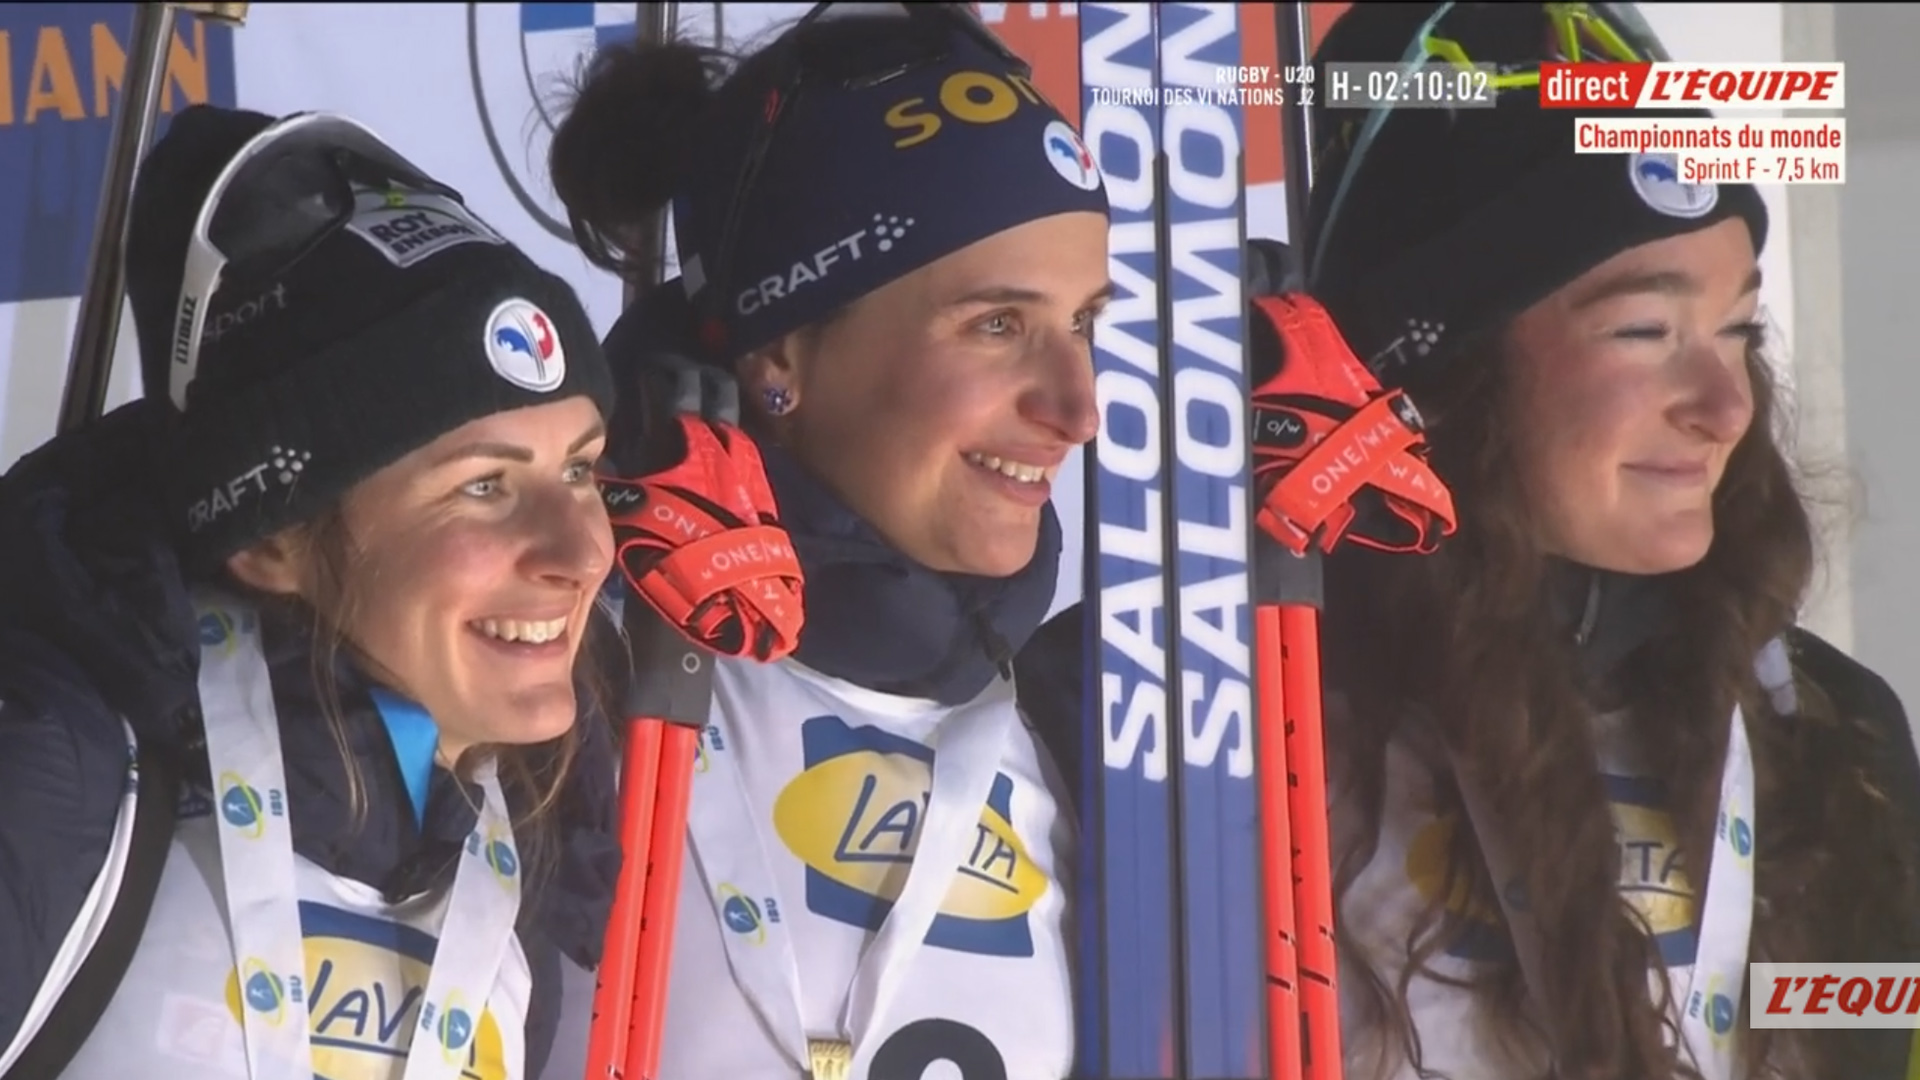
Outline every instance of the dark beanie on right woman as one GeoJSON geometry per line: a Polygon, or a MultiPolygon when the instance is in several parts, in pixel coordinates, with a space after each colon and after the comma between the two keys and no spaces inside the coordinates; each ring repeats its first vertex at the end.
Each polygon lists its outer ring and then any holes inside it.
{"type": "MultiPolygon", "coordinates": [[[[1575,153],[1575,121],[1580,118],[1691,119],[1711,117],[1708,111],[1606,111],[1540,109],[1536,89],[1506,91],[1491,109],[1392,109],[1367,146],[1354,145],[1372,112],[1318,109],[1315,181],[1309,216],[1309,288],[1328,308],[1357,354],[1390,386],[1418,385],[1436,373],[1460,338],[1497,327],[1599,264],[1631,248],[1741,217],[1749,227],[1756,253],[1763,247],[1768,225],[1765,204],[1752,184],[1683,184],[1670,154],[1575,153]],[[1346,190],[1337,207],[1333,200],[1344,178],[1346,190]]],[[[1356,3],[1329,29],[1314,62],[1398,63],[1434,12],[1445,6],[1443,29],[1475,62],[1531,67],[1554,59],[1547,18],[1540,4],[1356,3]]]]}

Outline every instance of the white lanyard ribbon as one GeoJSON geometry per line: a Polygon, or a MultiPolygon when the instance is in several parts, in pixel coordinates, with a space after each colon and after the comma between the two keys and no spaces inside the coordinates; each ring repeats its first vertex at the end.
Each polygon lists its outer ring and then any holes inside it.
{"type": "MultiPolygon", "coordinates": [[[[1684,1049],[1707,1080],[1731,1080],[1737,1074],[1734,1036],[1745,980],[1755,891],[1753,875],[1755,784],[1750,745],[1743,710],[1735,706],[1724,763],[1706,893],[1696,913],[1696,955],[1684,987],[1673,985],[1673,999],[1684,1049]]],[[[1471,784],[1456,759],[1456,773],[1465,807],[1486,858],[1525,979],[1537,1002],[1545,1006],[1540,958],[1541,936],[1527,912],[1515,908],[1509,885],[1522,879],[1500,841],[1497,822],[1481,791],[1471,784]]],[[[1755,663],[1762,682],[1783,714],[1794,709],[1791,671],[1783,643],[1777,640],[1769,644],[1755,663]]]]}
{"type": "MultiPolygon", "coordinates": [[[[241,1001],[250,1080],[312,1080],[307,967],[299,913],[289,807],[276,710],[256,614],[248,604],[211,590],[196,591],[201,645],[199,688],[211,775],[214,781],[222,875],[241,1001]]],[[[509,947],[520,900],[519,858],[492,762],[477,770],[485,801],[459,862],[437,947],[409,1049],[404,1080],[456,1080],[465,1066],[498,971],[509,947]]]]}
{"type": "Polygon", "coordinates": [[[1002,678],[980,698],[952,712],[940,722],[936,735],[930,788],[905,883],[880,928],[861,957],[841,1012],[839,1032],[808,1032],[802,1014],[802,981],[791,937],[790,912],[778,893],[776,876],[766,848],[768,829],[750,800],[736,750],[754,725],[788,722],[786,717],[714,717],[711,727],[720,737],[706,741],[706,769],[697,775],[689,816],[689,838],[703,881],[722,921],[730,967],[738,987],[799,1069],[806,1073],[818,1053],[809,1040],[844,1041],[852,1046],[850,1072],[857,1072],[867,1059],[866,1035],[878,1031],[911,959],[923,943],[957,873],[968,861],[1016,714],[1012,684],[1002,678]]]}

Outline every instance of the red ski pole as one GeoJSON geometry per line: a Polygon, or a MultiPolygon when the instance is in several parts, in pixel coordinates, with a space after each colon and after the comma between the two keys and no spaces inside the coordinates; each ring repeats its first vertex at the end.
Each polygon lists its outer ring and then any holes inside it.
{"type": "MultiPolygon", "coordinates": [[[[1266,901],[1270,1052],[1273,1080],[1338,1080],[1341,1073],[1338,1025],[1337,956],[1333,949],[1330,866],[1317,634],[1322,572],[1318,552],[1281,543],[1261,529],[1255,533],[1257,744],[1266,901]]],[[[1289,241],[1303,251],[1313,174],[1311,109],[1299,107],[1283,112],[1282,149],[1289,241]]],[[[1275,5],[1276,59],[1293,73],[1296,84],[1310,85],[1312,40],[1309,5],[1290,1],[1275,5]]]]}
{"type": "MultiPolygon", "coordinates": [[[[628,629],[635,679],[622,772],[620,823],[624,860],[606,939],[589,1042],[587,1080],[651,1080],[657,1073],[663,1035],[692,774],[711,705],[712,651],[774,660],[792,650],[801,623],[800,570],[784,533],[757,452],[738,426],[737,387],[713,371],[677,358],[661,357],[677,377],[666,427],[681,437],[685,454],[670,475],[606,489],[611,517],[620,536],[621,564],[634,594],[647,602],[629,607],[628,629]],[[739,542],[764,544],[767,551],[786,555],[770,575],[754,582],[684,572],[702,551],[739,542]],[[707,512],[715,503],[735,515],[720,521],[707,512]],[[680,490],[705,496],[704,505],[688,504],[680,490]]],[[[635,237],[636,249],[654,254],[653,270],[626,291],[629,305],[659,285],[666,258],[666,219],[662,212],[635,237]]],[[[677,31],[677,3],[639,3],[638,32],[642,41],[663,42],[677,31]]],[[[722,42],[720,14],[715,6],[714,44],[722,42]]]]}
{"type": "Polygon", "coordinates": [[[650,1080],[657,1075],[663,1037],[671,963],[672,936],[676,921],[693,768],[700,735],[698,728],[675,724],[663,729],[658,768],[659,777],[649,849],[651,859],[642,905],[642,926],[634,975],[625,1075],[650,1080]]]}
{"type": "MultiPolygon", "coordinates": [[[[1427,553],[1456,528],[1451,496],[1424,461],[1425,443],[1419,415],[1402,392],[1386,392],[1347,346],[1324,308],[1301,293],[1254,298],[1253,317],[1264,325],[1268,355],[1254,357],[1259,380],[1253,398],[1258,509],[1256,662],[1262,674],[1259,719],[1263,801],[1277,804],[1281,781],[1270,769],[1286,768],[1285,831],[1264,830],[1269,938],[1275,1077],[1339,1080],[1341,1056],[1319,647],[1319,610],[1323,607],[1321,557],[1345,541],[1392,552],[1427,553]],[[1285,979],[1290,961],[1298,970],[1291,987],[1285,979]]],[[[1277,822],[1281,808],[1275,804],[1262,819],[1277,822]]]]}
{"type": "Polygon", "coordinates": [[[618,561],[631,591],[626,620],[633,663],[621,803],[621,835],[625,855],[596,995],[589,1045],[587,1080],[653,1080],[659,1064],[692,777],[702,732],[710,719],[714,655],[775,661],[793,650],[803,621],[801,566],[783,529],[756,445],[738,426],[737,387],[715,368],[669,356],[650,358],[653,373],[675,375],[670,409],[656,427],[669,446],[653,445],[642,457],[677,463],[634,479],[605,477],[601,485],[614,527],[618,561]],[[750,547],[755,558],[736,557],[750,547]]]}
{"type": "Polygon", "coordinates": [[[625,1075],[640,943],[645,914],[643,906],[648,867],[663,724],[652,718],[634,717],[627,724],[620,777],[619,823],[623,860],[597,978],[587,1057],[587,1080],[615,1080],[625,1075]]]}
{"type": "Polygon", "coordinates": [[[1318,604],[1298,599],[1278,606],[1283,709],[1288,773],[1299,1000],[1303,1021],[1301,1027],[1303,1080],[1339,1080],[1342,1073],[1333,910],[1318,637],[1318,604]]]}
{"type": "MultiPolygon", "coordinates": [[[[1283,630],[1277,603],[1258,605],[1255,618],[1256,699],[1260,706],[1256,718],[1256,770],[1263,851],[1262,882],[1267,933],[1267,1012],[1271,1077],[1275,1080],[1300,1080],[1305,1059],[1302,1039],[1290,816],[1287,749],[1283,706],[1285,687],[1282,665],[1273,660],[1283,652],[1283,630]]],[[[1267,577],[1266,566],[1256,563],[1256,575],[1267,577]]]]}

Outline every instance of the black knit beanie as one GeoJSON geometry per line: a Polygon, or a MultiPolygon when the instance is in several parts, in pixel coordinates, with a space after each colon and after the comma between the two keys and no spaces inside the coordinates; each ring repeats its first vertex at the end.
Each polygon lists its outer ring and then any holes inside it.
{"type": "Polygon", "coordinates": [[[311,519],[372,473],[465,423],[501,412],[586,394],[611,415],[613,384],[591,321],[568,284],[543,270],[465,207],[461,198],[349,121],[303,113],[276,121],[257,113],[198,105],[177,116],[141,166],[131,209],[127,278],[148,396],[168,397],[175,370],[191,370],[168,468],[167,502],[187,570],[202,574],[256,539],[311,519]],[[184,365],[182,299],[195,223],[208,199],[216,199],[238,255],[207,302],[197,366],[184,365]],[[224,170],[244,154],[233,180],[214,192],[224,170]],[[246,246],[283,254],[247,259],[246,246]]]}
{"type": "MultiPolygon", "coordinates": [[[[1389,386],[1416,386],[1443,370],[1455,341],[1499,326],[1597,265],[1633,247],[1741,218],[1749,227],[1757,254],[1767,237],[1767,212],[1757,189],[1747,184],[1680,183],[1671,154],[1576,154],[1573,128],[1578,117],[1610,115],[1643,119],[1708,117],[1707,110],[1587,112],[1539,108],[1536,89],[1503,92],[1495,108],[1450,110],[1402,108],[1389,111],[1368,144],[1357,145],[1371,112],[1322,109],[1317,113],[1316,177],[1309,215],[1307,261],[1311,291],[1326,305],[1354,349],[1389,386]]],[[[1399,63],[1430,18],[1445,7],[1439,27],[1475,61],[1530,68],[1559,57],[1544,5],[1491,3],[1356,3],[1329,29],[1315,62],[1399,63]]]]}

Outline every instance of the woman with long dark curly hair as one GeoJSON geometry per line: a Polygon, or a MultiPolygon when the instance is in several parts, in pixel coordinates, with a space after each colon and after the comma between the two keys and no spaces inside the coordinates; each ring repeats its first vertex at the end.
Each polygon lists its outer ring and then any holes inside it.
{"type": "Polygon", "coordinates": [[[1901,704],[1883,680],[1794,623],[1816,563],[1814,536],[1781,423],[1786,415],[1766,351],[1758,262],[1769,229],[1765,204],[1751,185],[1690,183],[1673,154],[1576,153],[1577,112],[1543,109],[1522,76],[1547,60],[1654,59],[1660,54],[1628,5],[1358,4],[1332,28],[1316,60],[1394,63],[1425,55],[1500,64],[1495,108],[1325,114],[1309,230],[1312,289],[1384,382],[1407,389],[1426,419],[1434,466],[1456,498],[1461,529],[1432,557],[1342,555],[1329,569],[1328,683],[1342,691],[1328,721],[1348,1076],[1362,1078],[1864,1077],[1901,1074],[1902,1032],[1749,1029],[1750,962],[1903,961],[1914,957],[1915,804],[1920,776],[1901,704]]]}

